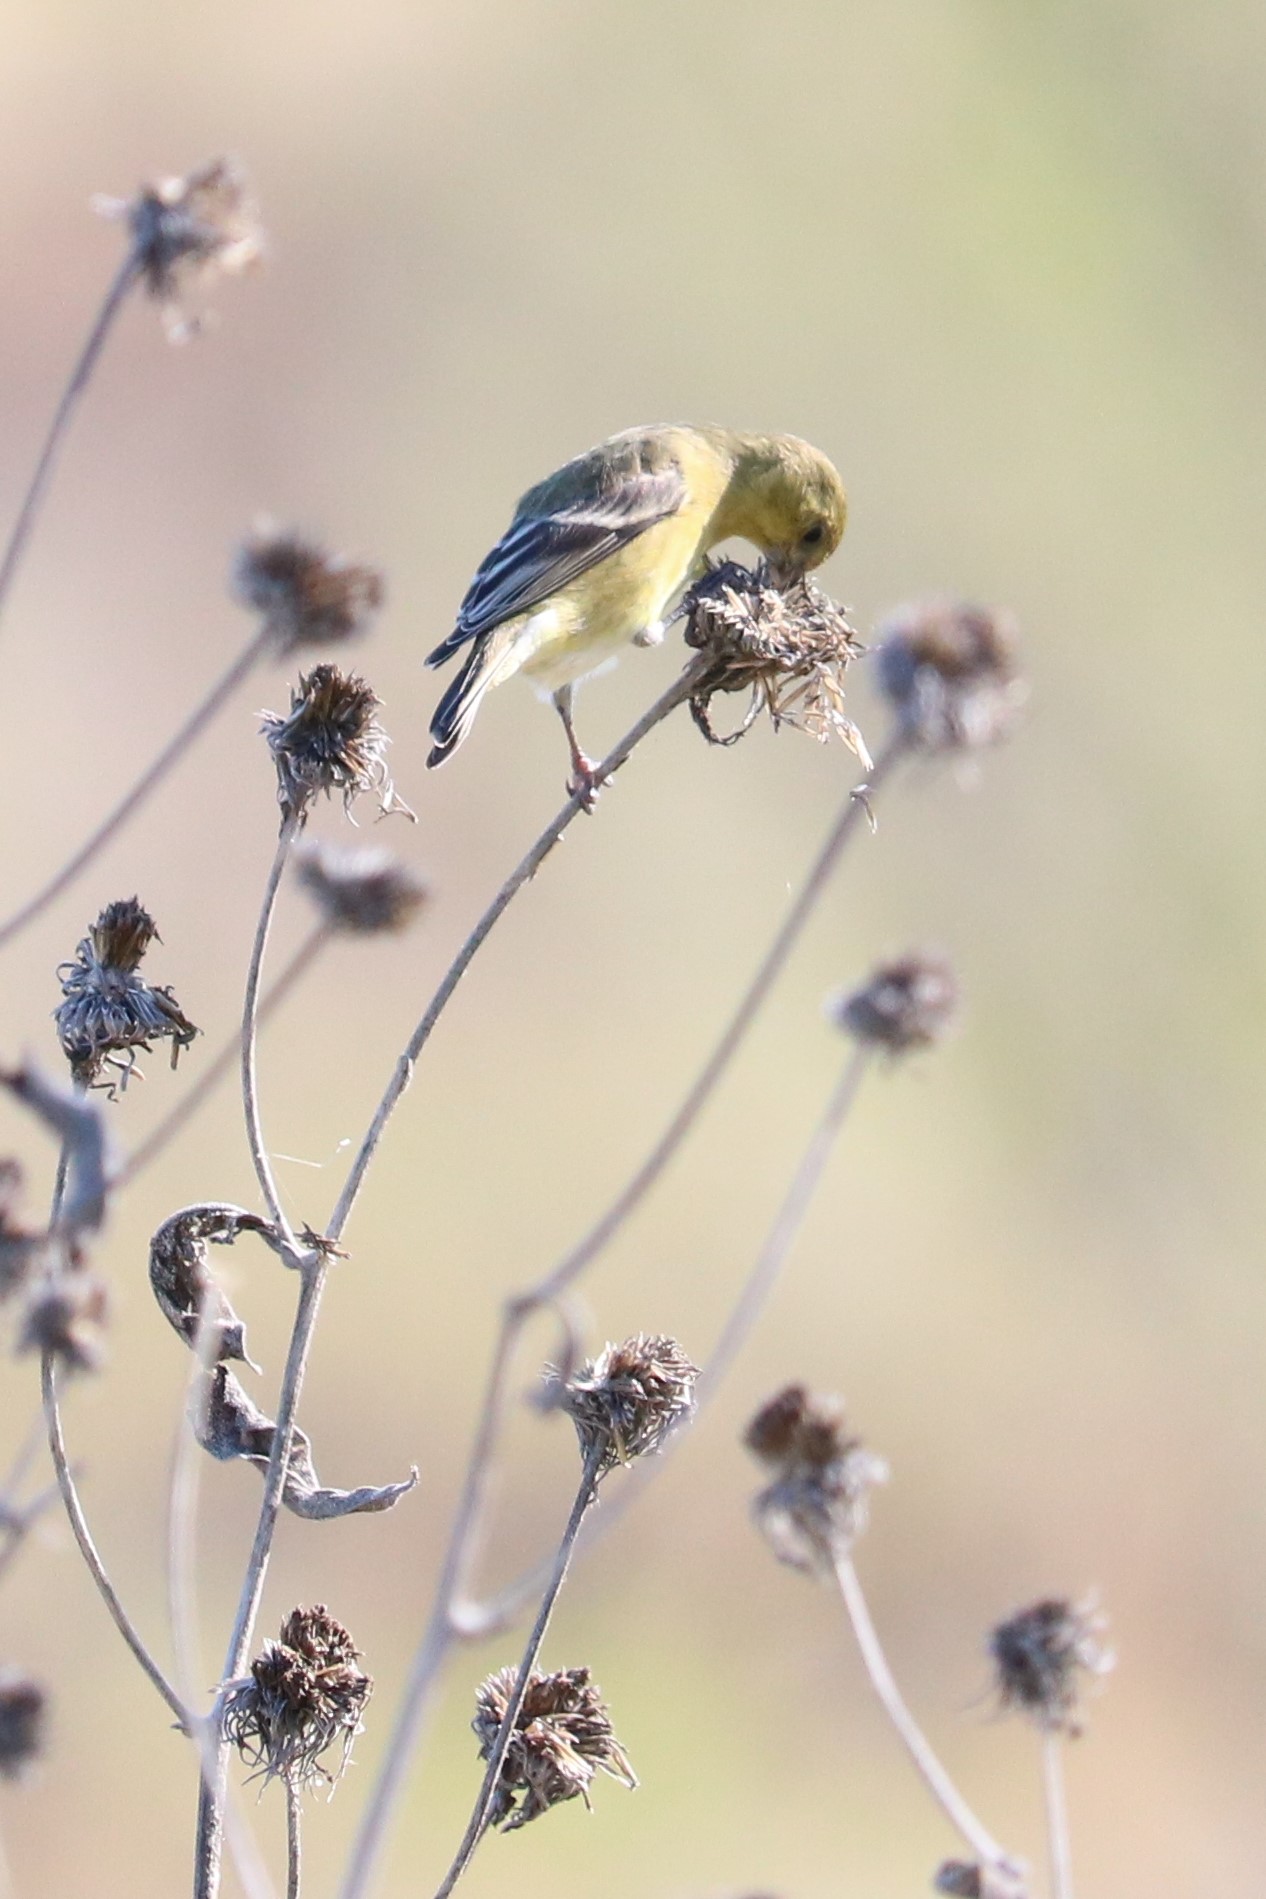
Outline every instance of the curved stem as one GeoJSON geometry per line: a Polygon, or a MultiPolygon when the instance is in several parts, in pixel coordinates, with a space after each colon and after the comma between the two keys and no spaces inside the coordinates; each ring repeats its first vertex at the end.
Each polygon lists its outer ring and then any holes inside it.
{"type": "Polygon", "coordinates": [[[106,1608],[132,1654],[168,1706],[182,1730],[190,1732],[190,1718],[180,1698],[147,1649],[113,1587],[87,1525],[66,1454],[56,1387],[55,1365],[52,1353],[44,1352],[41,1365],[42,1398],[51,1454],[67,1515],[77,1543],[106,1608]]]}
{"type": "MultiPolygon", "coordinates": [[[[333,1241],[340,1239],[389,1119],[412,1078],[414,1064],[472,960],[514,897],[532,877],[584,806],[582,793],[577,792],[553,819],[503,885],[461,947],[399,1059],[359,1151],[354,1160],[325,1233],[333,1241]]],[[[594,791],[607,782],[654,727],[689,698],[713,662],[704,654],[695,659],[595,769],[591,780],[594,791]]]]}
{"type": "Polygon", "coordinates": [[[249,1147],[257,1178],[268,1210],[292,1254],[299,1249],[282,1204],[263,1137],[258,1100],[256,1049],[259,991],[263,962],[280,884],[300,823],[299,817],[291,815],[284,822],[265,888],[247,973],[241,1035],[241,1070],[244,1114],[249,1147]]]}
{"type": "Polygon", "coordinates": [[[0,608],[2,612],[54,468],[56,458],[79,401],[87,387],[118,312],[140,274],[141,260],[135,248],[129,251],[109,287],[92,328],[60,398],[17,517],[0,562],[0,608]]]}
{"type": "Polygon", "coordinates": [[[495,1742],[490,1753],[483,1783],[463,1839],[445,1878],[437,1890],[435,1899],[446,1899],[466,1869],[488,1825],[488,1818],[512,1735],[524,1702],[528,1682],[568,1567],[581,1522],[594,1497],[597,1474],[606,1446],[601,1440],[587,1453],[581,1481],[554,1563],[495,1742]]]}
{"type": "MultiPolygon", "coordinates": [[[[240,1060],[242,1042],[240,1028],[198,1076],[182,1098],[133,1151],[111,1181],[116,1192],[127,1186],[165,1150],[201,1108],[224,1078],[240,1060]]],[[[327,923],[318,922],[259,1001],[256,1016],[257,1029],[267,1021],[329,941],[332,933],[327,923]]]]}
{"type": "Polygon", "coordinates": [[[1052,1899],[1073,1899],[1071,1860],[1071,1844],[1064,1781],[1061,1731],[1055,1727],[1047,1727],[1042,1734],[1043,1786],[1048,1842],[1052,1899]]]}
{"type": "Polygon", "coordinates": [[[270,644],[270,635],[265,629],[250,640],[148,767],[103,820],[48,881],[0,925],[0,947],[4,946],[42,913],[114,838],[129,818],[179,762],[194,739],[211,720],[270,644]]]}
{"type": "Polygon", "coordinates": [[[855,1567],[848,1556],[839,1557],[835,1566],[837,1581],[868,1678],[922,1780],[953,1826],[981,1861],[1011,1871],[1015,1864],[970,1809],[919,1727],[903,1699],[879,1641],[855,1567]]]}

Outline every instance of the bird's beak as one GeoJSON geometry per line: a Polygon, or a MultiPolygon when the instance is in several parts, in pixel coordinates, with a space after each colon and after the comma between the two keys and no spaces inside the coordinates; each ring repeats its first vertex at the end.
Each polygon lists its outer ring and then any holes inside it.
{"type": "Polygon", "coordinates": [[[790,549],[772,549],[765,554],[770,580],[777,589],[784,591],[801,579],[804,571],[804,562],[790,549]]]}

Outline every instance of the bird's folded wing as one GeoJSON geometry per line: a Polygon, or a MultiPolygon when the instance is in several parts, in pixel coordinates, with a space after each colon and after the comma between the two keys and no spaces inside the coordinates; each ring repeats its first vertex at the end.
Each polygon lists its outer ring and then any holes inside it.
{"type": "Polygon", "coordinates": [[[428,665],[439,666],[470,640],[478,639],[509,618],[531,609],[654,525],[676,513],[686,498],[686,484],[679,470],[674,466],[656,472],[628,475],[612,491],[549,514],[528,516],[516,521],[480,565],[462,603],[454,630],[428,657],[428,665]]]}

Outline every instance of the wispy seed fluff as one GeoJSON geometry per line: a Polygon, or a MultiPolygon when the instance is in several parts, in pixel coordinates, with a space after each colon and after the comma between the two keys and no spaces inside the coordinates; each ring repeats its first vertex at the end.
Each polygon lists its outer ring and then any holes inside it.
{"type": "Polygon", "coordinates": [[[130,229],[133,255],[145,290],[160,306],[171,341],[185,341],[203,326],[203,318],[186,307],[193,292],[203,288],[218,275],[237,274],[258,262],[264,249],[262,227],[242,174],[229,159],[217,158],[184,176],[169,177],[143,187],[131,201],[99,196],[94,203],[101,214],[126,221],[130,229]]]}
{"type": "Polygon", "coordinates": [[[261,526],[239,551],[233,574],[233,590],[244,605],[258,612],[276,651],[281,656],[303,646],[336,644],[367,634],[384,599],[384,582],[381,570],[332,554],[319,543],[296,532],[261,526]]]}
{"type": "Polygon", "coordinates": [[[870,1489],[888,1479],[888,1465],[847,1431],[841,1400],[811,1394],[801,1385],[789,1385],[763,1406],[750,1423],[745,1438],[746,1447],[775,1473],[772,1482],[754,1499],[753,1512],[758,1525],[779,1560],[797,1568],[829,1576],[867,1524],[870,1489]]]}
{"type": "Polygon", "coordinates": [[[693,1409],[695,1382],[700,1371],[676,1340],[664,1335],[638,1334],[619,1344],[612,1344],[565,1379],[552,1369],[546,1375],[547,1395],[573,1418],[583,1458],[598,1457],[598,1475],[657,1449],[671,1429],[693,1409]]]}
{"type": "Polygon", "coordinates": [[[386,850],[371,847],[359,849],[340,848],[309,838],[297,849],[297,875],[332,929],[358,934],[397,932],[408,926],[429,897],[429,886],[420,876],[386,850]]]}
{"type": "Polygon", "coordinates": [[[373,1679],[358,1667],[359,1653],[346,1629],[321,1605],[293,1610],[282,1625],[277,1642],[266,1642],[248,1675],[226,1686],[221,1703],[221,1731],[247,1764],[268,1778],[279,1777],[300,1787],[322,1782],[333,1786],[345,1771],[353,1741],[363,1728],[362,1717],[373,1688],[373,1679]],[[319,1758],[335,1745],[342,1751],[332,1772],[319,1758]]]}
{"type": "Polygon", "coordinates": [[[1104,1643],[1105,1620],[1091,1603],[1076,1604],[1065,1598],[1042,1599],[998,1624],[989,1635],[989,1651],[995,1667],[997,1691],[1001,1708],[1026,1713],[1044,1730],[1061,1731],[1072,1738],[1082,1732],[1080,1694],[1083,1678],[1103,1677],[1114,1665],[1114,1657],[1104,1643]]]}
{"type": "Polygon", "coordinates": [[[1011,619],[967,602],[932,600],[899,608],[877,629],[879,681],[910,740],[924,750],[973,749],[1000,741],[1009,732],[1026,692],[1017,668],[1011,619]]]}
{"type": "Polygon", "coordinates": [[[116,1088],[125,1088],[135,1068],[137,1050],[149,1051],[156,1039],[170,1039],[173,1069],[180,1053],[201,1032],[185,1017],[170,988],[148,984],[137,972],[148,947],[159,936],[154,921],[135,897],[108,905],[79,944],[74,958],[57,969],[64,997],[54,1014],[58,1035],[75,1081],[84,1086],[106,1085],[112,1097],[116,1088]],[[102,1070],[114,1071],[101,1083],[102,1070]]]}
{"type": "Polygon", "coordinates": [[[910,953],[878,965],[863,986],[829,997],[826,1007],[830,1020],[858,1040],[897,1056],[930,1045],[943,1038],[958,1009],[959,989],[952,966],[945,957],[927,953],[910,953]]]}
{"type": "Polygon", "coordinates": [[[275,762],[283,820],[304,820],[318,794],[341,795],[346,811],[363,792],[376,796],[383,816],[394,810],[413,818],[411,810],[397,797],[386,761],[388,738],[376,716],[381,702],[363,678],[345,673],[332,664],[321,664],[299,679],[288,714],[261,713],[263,731],[275,762]]]}
{"type": "MultiPolygon", "coordinates": [[[[580,1796],[589,1808],[589,1786],[599,1770],[632,1789],[639,1784],[627,1756],[615,1736],[608,1710],[586,1667],[545,1674],[531,1673],[490,1806],[488,1823],[510,1832],[535,1819],[557,1804],[580,1796]]],[[[477,1691],[473,1729],[480,1742],[480,1759],[488,1760],[492,1752],[519,1672],[512,1666],[488,1677],[477,1691]]]]}

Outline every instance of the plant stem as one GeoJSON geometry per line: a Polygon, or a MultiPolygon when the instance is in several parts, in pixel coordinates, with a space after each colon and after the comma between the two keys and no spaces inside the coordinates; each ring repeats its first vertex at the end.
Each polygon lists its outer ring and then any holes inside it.
{"type": "Polygon", "coordinates": [[[288,1856],[287,1899],[300,1899],[302,1850],[301,1845],[301,1789],[296,1779],[288,1776],[286,1782],[287,1842],[288,1856]]]}
{"type": "Polygon", "coordinates": [[[1011,1871],[1015,1865],[985,1828],[963,1798],[906,1705],[885,1656],[852,1560],[847,1555],[836,1558],[835,1575],[868,1678],[875,1692],[924,1783],[958,1833],[982,1862],[1011,1871]]]}
{"type": "MultiPolygon", "coordinates": [[[[474,957],[515,896],[528,883],[584,806],[577,792],[551,821],[495,896],[459,950],[402,1053],[346,1179],[326,1231],[327,1238],[337,1241],[342,1235],[388,1121],[409,1084],[417,1058],[474,957]]],[[[593,787],[600,788],[624,764],[637,745],[674,709],[688,699],[713,662],[704,654],[693,661],[594,770],[593,787]]]]}
{"type": "Polygon", "coordinates": [[[128,819],[166,777],[269,646],[271,637],[266,629],[253,636],[165,746],[108,815],[43,886],[0,925],[0,948],[5,945],[41,914],[76,879],[84,868],[110,843],[128,819]]]}
{"type": "MultiPolygon", "coordinates": [[[[116,1192],[127,1186],[165,1150],[195,1115],[233,1067],[240,1062],[242,1042],[240,1029],[228,1040],[172,1110],[152,1130],[126,1160],[111,1182],[116,1192]]],[[[258,1002],[256,1026],[261,1028],[311,965],[332,936],[328,924],[318,922],[258,1002]]]]}
{"type": "Polygon", "coordinates": [[[190,1718],[180,1698],[150,1654],[124,1608],[110,1580],[87,1525],[65,1450],[56,1386],[54,1355],[47,1351],[42,1354],[41,1376],[44,1413],[55,1471],[71,1528],[91,1575],[113,1621],[136,1660],[168,1706],[182,1730],[190,1731],[190,1718]]]}
{"type": "Polygon", "coordinates": [[[140,273],[140,258],[134,246],[128,253],[110,285],[91,330],[58,403],[29,484],[0,563],[0,609],[1,613],[49,482],[59,450],[79,402],[86,389],[116,317],[140,273]]]}
{"type": "Polygon", "coordinates": [[[597,1474],[606,1446],[601,1440],[591,1447],[586,1457],[581,1482],[553,1566],[498,1733],[488,1758],[484,1780],[463,1839],[447,1874],[438,1889],[434,1899],[446,1899],[466,1869],[488,1825],[488,1819],[510,1741],[522,1707],[527,1688],[557,1597],[562,1585],[583,1517],[593,1500],[597,1474]]]}
{"type": "Polygon", "coordinates": [[[1063,1769],[1062,1734],[1057,1727],[1046,1727],[1042,1733],[1043,1785],[1050,1869],[1051,1899],[1073,1899],[1070,1838],[1063,1769]]]}
{"type": "Polygon", "coordinates": [[[250,959],[245,990],[241,1036],[241,1072],[244,1113],[248,1142],[257,1178],[270,1216],[281,1232],[289,1252],[296,1255],[300,1250],[282,1205],[262,1131],[258,1099],[256,1048],[260,978],[279,887],[301,820],[293,814],[285,819],[266,883],[250,959]]]}

